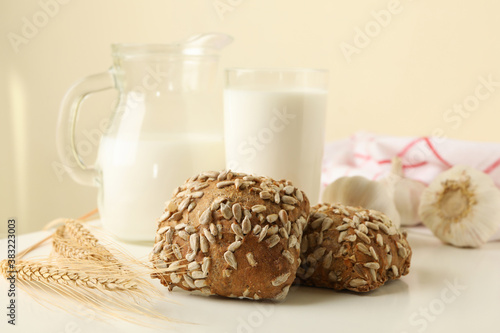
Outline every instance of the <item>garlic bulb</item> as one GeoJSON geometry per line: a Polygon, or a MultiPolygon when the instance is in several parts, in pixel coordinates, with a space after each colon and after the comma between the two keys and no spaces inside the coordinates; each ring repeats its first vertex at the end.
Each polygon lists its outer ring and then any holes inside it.
{"type": "Polygon", "coordinates": [[[400,157],[395,157],[392,161],[392,166],[391,173],[385,178],[379,181],[386,186],[388,191],[391,193],[397,210],[400,216],[401,225],[406,226],[411,226],[419,224],[421,220],[418,214],[418,210],[421,196],[426,187],[424,183],[404,177],[403,166],[400,157]]]}
{"type": "Polygon", "coordinates": [[[425,225],[431,229],[436,236],[444,242],[461,247],[477,247],[486,242],[498,230],[500,223],[500,191],[489,176],[482,172],[467,166],[456,166],[437,176],[423,193],[419,209],[419,214],[425,225]]]}
{"type": "Polygon", "coordinates": [[[342,177],[327,186],[323,193],[322,198],[322,202],[332,204],[339,203],[351,206],[360,206],[365,208],[379,211],[387,215],[396,227],[400,227],[400,217],[395,205],[394,200],[390,192],[386,186],[379,182],[370,180],[361,176],[354,176],[352,177],[342,177]]]}

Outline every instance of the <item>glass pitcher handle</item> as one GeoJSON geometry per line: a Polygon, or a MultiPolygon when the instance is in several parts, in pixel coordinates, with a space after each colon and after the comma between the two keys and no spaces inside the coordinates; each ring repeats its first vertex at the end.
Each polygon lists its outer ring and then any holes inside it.
{"type": "Polygon", "coordinates": [[[108,71],[86,77],[74,84],[66,93],[61,104],[58,120],[56,138],[58,154],[68,174],[78,183],[89,186],[98,186],[98,181],[99,173],[95,165],[86,165],[78,152],[77,146],[75,140],[75,135],[76,123],[80,107],[83,100],[90,94],[114,88],[115,84],[112,69],[108,71]]]}

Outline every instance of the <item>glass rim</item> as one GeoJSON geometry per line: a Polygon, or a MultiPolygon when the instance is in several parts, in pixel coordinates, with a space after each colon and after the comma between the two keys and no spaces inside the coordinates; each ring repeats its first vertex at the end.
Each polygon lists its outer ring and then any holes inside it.
{"type": "Polygon", "coordinates": [[[229,67],[225,69],[225,73],[234,72],[244,72],[267,73],[321,73],[328,74],[330,70],[326,69],[317,68],[295,67],[271,68],[259,67],[253,68],[247,67],[249,68],[243,67],[229,67]]]}

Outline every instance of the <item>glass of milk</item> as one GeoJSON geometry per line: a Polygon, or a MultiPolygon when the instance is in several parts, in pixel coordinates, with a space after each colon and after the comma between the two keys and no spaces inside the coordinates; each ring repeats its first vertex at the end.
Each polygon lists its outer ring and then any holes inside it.
{"type": "Polygon", "coordinates": [[[255,69],[234,68],[226,70],[226,84],[224,92],[224,125],[226,156],[226,167],[235,171],[267,176],[277,179],[287,179],[306,193],[312,204],[317,203],[319,199],[321,167],[324,143],[324,128],[327,99],[328,72],[324,70],[308,69],[255,69]]]}

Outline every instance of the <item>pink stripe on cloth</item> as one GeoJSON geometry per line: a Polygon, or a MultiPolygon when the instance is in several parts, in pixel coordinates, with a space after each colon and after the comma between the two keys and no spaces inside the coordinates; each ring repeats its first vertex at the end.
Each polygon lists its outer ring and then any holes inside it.
{"type": "MultiPolygon", "coordinates": [[[[386,176],[390,171],[392,157],[399,156],[402,160],[405,176],[429,184],[437,175],[455,165],[468,165],[489,174],[497,186],[500,187],[500,143],[475,142],[429,137],[396,137],[364,132],[359,132],[346,139],[337,141],[326,144],[324,153],[321,184],[323,189],[339,177],[359,175],[371,179],[380,179],[386,176]]],[[[493,239],[500,239],[500,230],[493,239]]]]}

